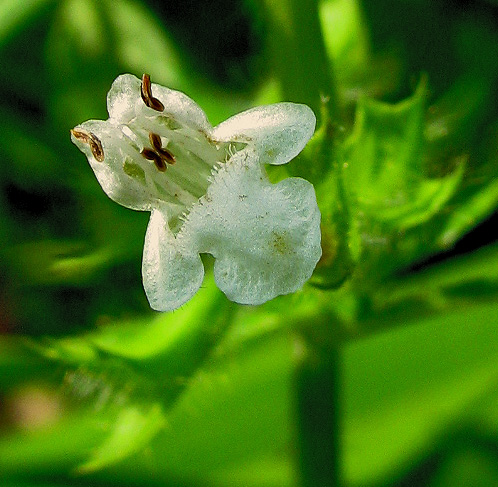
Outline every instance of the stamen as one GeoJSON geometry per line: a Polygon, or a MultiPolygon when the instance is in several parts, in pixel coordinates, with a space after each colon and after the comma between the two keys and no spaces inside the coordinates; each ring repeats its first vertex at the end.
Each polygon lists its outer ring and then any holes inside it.
{"type": "Polygon", "coordinates": [[[71,129],[71,133],[76,139],[80,140],[85,143],[89,144],[93,157],[99,162],[104,162],[104,153],[101,141],[97,137],[96,135],[92,133],[82,129],[71,129]]]}
{"type": "Polygon", "coordinates": [[[146,148],[144,148],[141,152],[142,155],[145,159],[153,161],[157,169],[161,172],[165,172],[167,168],[167,166],[165,162],[154,150],[146,148]]]}
{"type": "Polygon", "coordinates": [[[161,137],[157,134],[149,132],[149,139],[156,153],[169,164],[175,164],[176,160],[173,154],[167,149],[162,147],[161,137]]]}
{"type": "Polygon", "coordinates": [[[141,96],[146,106],[160,112],[164,111],[164,106],[161,101],[156,98],[152,96],[151,87],[150,76],[147,74],[143,74],[142,78],[141,89],[141,96]]]}
{"type": "Polygon", "coordinates": [[[149,132],[149,139],[153,148],[157,150],[159,147],[159,150],[162,146],[162,143],[161,138],[159,135],[152,132],[149,132]]]}
{"type": "Polygon", "coordinates": [[[176,160],[174,156],[168,149],[164,148],[156,148],[156,152],[160,155],[163,160],[172,165],[175,164],[176,160]]]}

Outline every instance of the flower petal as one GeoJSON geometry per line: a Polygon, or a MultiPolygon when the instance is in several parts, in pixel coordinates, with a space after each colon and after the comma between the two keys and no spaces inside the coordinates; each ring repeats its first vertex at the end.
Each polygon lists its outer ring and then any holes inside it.
{"type": "Polygon", "coordinates": [[[170,89],[154,83],[150,84],[153,97],[158,99],[164,106],[164,111],[160,112],[145,105],[141,96],[141,80],[132,74],[122,74],[114,81],[107,96],[107,106],[110,117],[115,123],[126,124],[131,122],[137,117],[143,121],[143,117],[165,119],[169,119],[175,122],[205,133],[210,134],[212,127],[201,107],[189,97],[182,92],[170,89]]]}
{"type": "Polygon", "coordinates": [[[218,287],[233,301],[244,304],[260,304],[279,295],[291,293],[299,289],[310,277],[321,255],[320,236],[320,216],[313,187],[309,182],[296,178],[289,178],[275,185],[270,183],[262,166],[248,160],[257,158],[257,154],[249,151],[242,151],[235,155],[230,162],[217,173],[206,195],[191,211],[181,232],[189,235],[199,251],[212,254],[215,258],[214,274],[218,287]]]}
{"type": "Polygon", "coordinates": [[[306,105],[291,103],[279,103],[271,105],[258,107],[243,112],[232,117],[215,127],[212,133],[213,139],[217,141],[234,141],[249,142],[255,146],[260,153],[260,159],[263,163],[276,165],[286,163],[300,153],[315,131],[316,119],[312,110],[306,105]]]}
{"type": "Polygon", "coordinates": [[[130,146],[130,142],[125,140],[125,136],[119,127],[112,124],[107,121],[91,120],[76,127],[73,132],[83,131],[92,134],[97,137],[103,147],[103,161],[96,160],[89,144],[72,135],[72,141],[86,156],[101,186],[105,192],[112,200],[125,207],[137,210],[149,210],[153,207],[158,206],[158,201],[160,197],[158,190],[153,186],[152,180],[156,171],[151,163],[149,169],[146,164],[137,163],[136,158],[141,156],[130,146]]]}
{"type": "Polygon", "coordinates": [[[164,112],[157,112],[152,109],[147,107],[142,103],[143,108],[149,115],[153,114],[172,119],[176,122],[208,134],[212,131],[212,126],[209,122],[205,113],[199,105],[184,93],[179,91],[170,89],[154,83],[152,83],[151,90],[154,97],[161,101],[164,106],[164,112]]]}
{"type": "Polygon", "coordinates": [[[118,123],[125,124],[129,123],[135,116],[135,107],[138,101],[141,100],[141,80],[135,76],[130,74],[124,74],[117,77],[113,83],[107,95],[107,108],[110,118],[118,123]]]}
{"type": "Polygon", "coordinates": [[[199,254],[194,252],[181,242],[181,237],[175,238],[168,227],[167,218],[160,210],[153,210],[146,234],[144,249],[142,267],[143,285],[151,307],[158,311],[166,311],[175,309],[187,302],[197,291],[201,286],[204,275],[204,268],[199,254]]]}

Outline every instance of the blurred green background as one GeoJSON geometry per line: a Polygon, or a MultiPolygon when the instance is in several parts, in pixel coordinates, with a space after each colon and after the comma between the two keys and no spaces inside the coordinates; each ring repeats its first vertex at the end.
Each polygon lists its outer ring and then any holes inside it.
{"type": "Polygon", "coordinates": [[[498,486],[498,246],[494,238],[498,200],[498,1],[361,0],[186,0],[182,2],[123,0],[0,0],[0,481],[6,487],[125,486],[440,486],[498,486]],[[186,93],[202,106],[213,125],[248,107],[285,100],[308,103],[318,115],[318,131],[301,156],[285,167],[271,168],[271,180],[297,175],[314,182],[322,215],[323,256],[312,279],[301,291],[254,308],[229,303],[208,275],[201,291],[182,309],[164,314],[151,312],[141,286],[141,255],[148,214],[126,210],[106,198],[83,155],[70,142],[69,129],[90,118],[107,119],[105,97],[113,80],[124,72],[150,74],[153,81],[186,93]]]}

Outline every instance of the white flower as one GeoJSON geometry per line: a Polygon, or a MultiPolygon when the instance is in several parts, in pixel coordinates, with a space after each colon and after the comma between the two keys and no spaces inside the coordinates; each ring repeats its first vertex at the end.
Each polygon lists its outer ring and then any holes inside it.
{"type": "Polygon", "coordinates": [[[314,132],[315,116],[306,105],[282,103],[251,109],[235,116],[213,128],[200,107],[183,93],[151,83],[147,74],[141,80],[126,73],[115,80],[106,99],[110,118],[106,121],[89,120],[72,130],[72,141],[85,153],[100,184],[109,197],[121,205],[135,210],[152,211],[146,235],[142,268],[144,288],[152,308],[165,311],[175,309],[190,299],[202,284],[204,273],[200,253],[212,254],[215,258],[214,273],[217,284],[230,300],[245,304],[260,304],[277,296],[297,291],[310,277],[321,255],[320,234],[320,217],[313,186],[301,178],[288,178],[276,184],[269,183],[263,164],[285,164],[300,152],[314,132]]]}

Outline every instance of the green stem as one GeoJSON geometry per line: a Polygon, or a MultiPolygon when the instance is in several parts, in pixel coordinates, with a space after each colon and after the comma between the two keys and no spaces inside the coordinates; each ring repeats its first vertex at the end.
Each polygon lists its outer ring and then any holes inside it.
{"type": "Polygon", "coordinates": [[[269,26],[268,46],[270,50],[271,61],[281,83],[282,95],[286,100],[304,103],[311,107],[318,118],[321,113],[322,98],[327,99],[332,117],[336,118],[338,111],[338,98],[330,60],[327,55],[320,24],[317,0],[264,0],[270,21],[269,26]]]}
{"type": "Polygon", "coordinates": [[[300,336],[297,343],[298,355],[298,362],[296,370],[296,405],[298,420],[298,444],[300,483],[300,487],[337,487],[341,484],[339,447],[340,439],[339,406],[340,378],[340,354],[337,348],[330,349],[316,344],[314,340],[309,337],[300,336]]]}

